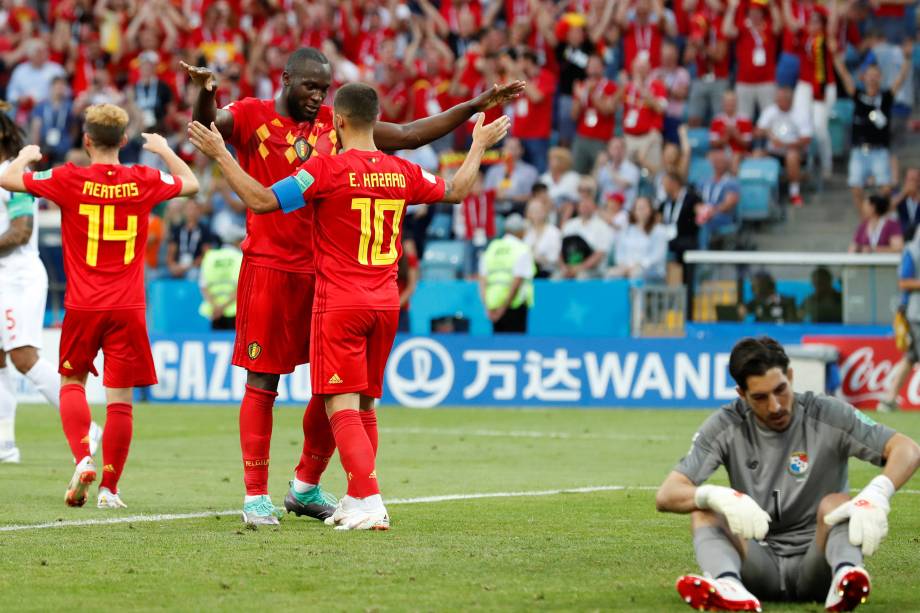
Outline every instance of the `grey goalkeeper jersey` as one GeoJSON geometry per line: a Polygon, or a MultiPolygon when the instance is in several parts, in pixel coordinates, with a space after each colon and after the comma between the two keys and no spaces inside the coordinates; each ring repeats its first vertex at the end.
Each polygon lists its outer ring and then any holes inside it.
{"type": "Polygon", "coordinates": [[[732,488],[751,496],[772,518],[766,542],[780,556],[803,554],[815,537],[816,515],[820,501],[828,494],[848,491],[848,457],[856,457],[880,466],[885,445],[895,431],[874,421],[848,404],[833,398],[806,393],[795,395],[790,426],[784,432],[775,432],[761,425],[746,402],[739,398],[712,414],[694,436],[691,449],[675,468],[697,485],[702,484],[720,465],[725,466],[732,488]]]}

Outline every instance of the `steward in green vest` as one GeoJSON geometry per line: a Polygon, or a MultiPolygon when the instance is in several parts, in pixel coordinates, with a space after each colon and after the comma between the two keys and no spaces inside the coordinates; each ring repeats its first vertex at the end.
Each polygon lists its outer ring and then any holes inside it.
{"type": "Polygon", "coordinates": [[[529,247],[522,241],[525,231],[525,221],[519,214],[512,214],[506,219],[504,236],[491,242],[483,254],[480,263],[480,293],[489,318],[493,323],[493,332],[498,333],[525,333],[527,328],[527,314],[534,301],[533,280],[536,270],[533,255],[529,247]]]}
{"type": "Polygon", "coordinates": [[[243,256],[239,246],[245,235],[237,230],[229,232],[223,237],[224,243],[219,249],[212,249],[205,253],[202,261],[199,282],[203,297],[203,301],[199,309],[199,314],[211,321],[211,327],[215,330],[234,330],[237,305],[237,284],[243,256]]]}

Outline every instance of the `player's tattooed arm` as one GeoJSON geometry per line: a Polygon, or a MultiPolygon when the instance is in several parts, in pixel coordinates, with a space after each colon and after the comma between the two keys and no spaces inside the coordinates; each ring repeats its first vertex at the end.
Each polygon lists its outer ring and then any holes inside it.
{"type": "Polygon", "coordinates": [[[184,69],[192,82],[199,87],[199,92],[193,107],[193,120],[207,126],[214,123],[224,138],[230,138],[233,131],[234,117],[229,111],[218,109],[216,103],[217,81],[215,76],[209,68],[193,66],[181,61],[180,66],[184,69]]]}
{"type": "Polygon", "coordinates": [[[503,116],[487,125],[484,125],[484,114],[479,114],[473,133],[473,140],[470,150],[463,163],[454,175],[453,180],[446,182],[444,201],[458,203],[464,199],[472,189],[478,175],[483,154],[490,147],[504,138],[510,126],[510,120],[507,116],[503,116]]]}
{"type": "Polygon", "coordinates": [[[478,96],[435,115],[406,124],[396,124],[385,122],[378,122],[375,127],[374,136],[376,146],[385,151],[393,151],[403,149],[415,149],[444,136],[463,124],[474,115],[497,106],[502,106],[521,95],[527,84],[523,81],[514,81],[503,85],[495,85],[478,96]]]}
{"type": "Polygon", "coordinates": [[[229,185],[249,209],[257,213],[264,213],[273,211],[279,208],[279,203],[274,193],[268,188],[262,185],[243,170],[226,148],[222,137],[216,125],[211,123],[210,129],[196,121],[189,124],[188,129],[188,137],[195,147],[217,163],[229,185]]]}
{"type": "Polygon", "coordinates": [[[16,248],[29,242],[32,235],[33,229],[34,219],[32,215],[23,215],[12,219],[7,230],[0,235],[0,257],[6,256],[16,248]]]}
{"type": "Polygon", "coordinates": [[[25,192],[27,191],[23,181],[23,177],[29,164],[37,162],[42,159],[42,154],[38,146],[34,145],[27,145],[21,150],[16,158],[10,162],[6,169],[0,177],[0,187],[11,192],[25,192]]]}

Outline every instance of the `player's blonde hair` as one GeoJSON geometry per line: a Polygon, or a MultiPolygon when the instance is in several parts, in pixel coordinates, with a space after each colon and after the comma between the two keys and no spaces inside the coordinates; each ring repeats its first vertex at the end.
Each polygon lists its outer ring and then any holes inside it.
{"type": "Polygon", "coordinates": [[[120,146],[129,122],[128,113],[123,109],[115,105],[106,103],[91,106],[86,109],[84,121],[84,130],[94,145],[103,148],[116,148],[120,146]]]}

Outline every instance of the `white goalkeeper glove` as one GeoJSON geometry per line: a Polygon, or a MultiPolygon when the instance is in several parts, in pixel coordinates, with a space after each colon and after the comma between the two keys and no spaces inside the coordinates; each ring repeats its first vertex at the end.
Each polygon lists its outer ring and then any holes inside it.
{"type": "Polygon", "coordinates": [[[861,546],[863,554],[867,556],[873,555],[888,532],[888,523],[887,516],[890,510],[890,498],[895,492],[895,486],[887,476],[879,475],[872,480],[855,498],[839,506],[825,516],[824,521],[829,527],[849,519],[849,540],[852,545],[861,546]]]}
{"type": "Polygon", "coordinates": [[[751,539],[761,540],[766,536],[771,518],[751,497],[731,488],[712,485],[704,485],[696,488],[695,499],[696,506],[701,509],[709,509],[721,514],[726,518],[732,533],[746,540],[751,539]]]}

